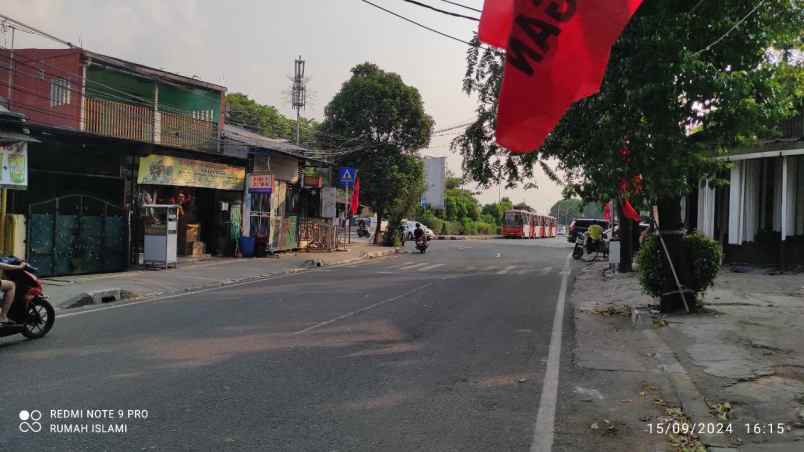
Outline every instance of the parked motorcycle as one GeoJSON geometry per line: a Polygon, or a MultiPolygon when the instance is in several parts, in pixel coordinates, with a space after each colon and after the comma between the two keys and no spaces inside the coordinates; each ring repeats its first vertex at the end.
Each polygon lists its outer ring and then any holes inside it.
{"type": "MultiPolygon", "coordinates": [[[[37,339],[46,335],[52,329],[55,319],[55,312],[44,293],[41,281],[35,276],[36,268],[26,264],[24,269],[18,270],[5,270],[5,279],[15,282],[16,287],[15,300],[7,317],[18,323],[9,325],[0,325],[0,337],[20,334],[31,339],[37,339]]],[[[0,262],[13,265],[19,265],[22,261],[15,257],[0,257],[0,262]]]]}
{"type": "Polygon", "coordinates": [[[604,256],[608,256],[608,245],[605,234],[601,240],[593,240],[589,239],[587,233],[583,232],[578,235],[574,246],[572,255],[575,260],[579,260],[583,258],[585,254],[594,254],[593,259],[594,261],[600,253],[604,256]]]}
{"type": "Polygon", "coordinates": [[[370,233],[368,228],[364,223],[358,225],[357,234],[358,237],[369,237],[370,233]]]}
{"type": "Polygon", "coordinates": [[[428,243],[428,239],[425,237],[419,237],[421,238],[416,239],[416,246],[417,250],[419,250],[421,254],[425,253],[429,245],[428,243]]]}

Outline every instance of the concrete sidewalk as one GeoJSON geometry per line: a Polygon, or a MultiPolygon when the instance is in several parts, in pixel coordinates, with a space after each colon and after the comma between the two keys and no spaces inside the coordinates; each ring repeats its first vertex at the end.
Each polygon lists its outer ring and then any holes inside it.
{"type": "MultiPolygon", "coordinates": [[[[722,446],[741,451],[773,451],[804,450],[804,328],[804,274],[776,275],[760,270],[734,272],[729,269],[722,270],[713,287],[704,294],[704,311],[696,314],[657,315],[656,301],[642,294],[637,273],[612,275],[604,271],[605,264],[591,264],[582,270],[576,285],[576,322],[577,346],[575,359],[579,367],[618,371],[619,385],[633,386],[635,373],[639,368],[650,370],[641,376],[660,389],[661,399],[680,408],[683,415],[692,422],[730,424],[734,434],[700,435],[696,440],[713,450],[722,446]],[[666,385],[649,375],[659,369],[666,385]]],[[[638,419],[628,416],[635,429],[639,424],[638,419]]]]}
{"type": "Polygon", "coordinates": [[[136,298],[147,298],[228,285],[286,273],[298,272],[331,265],[345,264],[362,260],[396,254],[398,249],[368,245],[364,240],[350,244],[347,251],[321,252],[298,252],[281,254],[275,257],[255,258],[212,258],[178,265],[176,269],[160,270],[138,270],[115,273],[57,277],[43,279],[45,292],[57,309],[136,298]]]}

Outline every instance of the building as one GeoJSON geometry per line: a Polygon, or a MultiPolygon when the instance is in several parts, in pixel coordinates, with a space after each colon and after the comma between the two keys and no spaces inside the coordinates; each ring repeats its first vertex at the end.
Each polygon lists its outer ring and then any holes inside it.
{"type": "Polygon", "coordinates": [[[257,252],[264,250],[273,252],[307,247],[314,243],[330,249],[334,244],[327,241],[335,224],[336,191],[333,186],[332,164],[326,161],[310,157],[310,149],[293,144],[285,140],[269,138],[243,128],[227,124],[223,132],[224,149],[234,153],[237,149],[248,152],[249,169],[243,203],[243,235],[255,238],[257,252]]]}
{"type": "Polygon", "coordinates": [[[120,270],[135,262],[143,246],[143,205],[157,203],[179,204],[179,255],[215,254],[233,255],[239,235],[247,153],[227,150],[220,144],[226,88],[218,85],[81,49],[65,49],[17,49],[0,51],[0,89],[7,88],[6,102],[10,109],[28,115],[32,135],[41,142],[29,146],[30,178],[27,191],[14,193],[9,202],[11,212],[26,215],[28,233],[27,258],[46,274],[70,274],[120,270]]]}
{"type": "Polygon", "coordinates": [[[724,247],[724,261],[731,263],[744,263],[785,268],[804,264],[804,132],[804,115],[800,115],[784,123],[782,137],[772,140],[764,140],[754,147],[734,150],[728,155],[721,158],[732,163],[729,173],[723,175],[731,182],[725,187],[716,187],[708,181],[701,181],[697,195],[697,212],[693,212],[693,223],[700,232],[721,242],[724,247]]]}

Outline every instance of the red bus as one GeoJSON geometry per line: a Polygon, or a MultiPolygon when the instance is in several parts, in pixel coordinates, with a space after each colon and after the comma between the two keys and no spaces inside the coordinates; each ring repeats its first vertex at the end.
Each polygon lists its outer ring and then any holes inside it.
{"type": "Polygon", "coordinates": [[[502,230],[503,236],[507,238],[534,238],[538,236],[536,221],[537,215],[529,211],[512,209],[505,212],[502,230]]]}
{"type": "Polygon", "coordinates": [[[504,222],[502,230],[503,236],[507,238],[529,238],[527,239],[555,237],[557,231],[556,218],[551,216],[541,215],[531,212],[523,210],[517,210],[513,209],[505,212],[504,222]]]}

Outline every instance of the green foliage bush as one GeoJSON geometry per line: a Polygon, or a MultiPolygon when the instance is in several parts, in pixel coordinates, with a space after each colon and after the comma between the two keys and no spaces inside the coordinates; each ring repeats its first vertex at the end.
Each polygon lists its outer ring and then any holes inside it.
{"type": "MultiPolygon", "coordinates": [[[[722,251],[719,243],[700,234],[690,234],[683,238],[682,244],[685,248],[692,278],[688,287],[695,292],[701,292],[712,285],[720,267],[722,251]]],[[[640,282],[645,293],[655,297],[660,297],[663,291],[662,283],[664,275],[671,271],[657,236],[651,235],[641,244],[638,260],[640,282]]]]}

